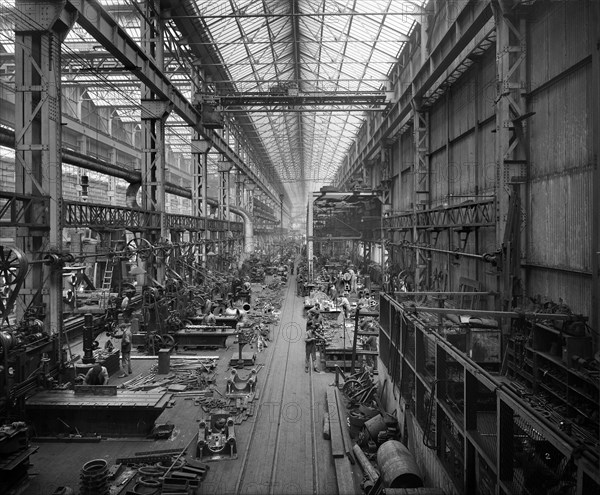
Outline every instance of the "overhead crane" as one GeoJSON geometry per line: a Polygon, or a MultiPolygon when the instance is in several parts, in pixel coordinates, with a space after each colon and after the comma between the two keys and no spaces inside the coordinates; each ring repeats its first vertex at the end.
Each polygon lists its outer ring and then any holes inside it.
{"type": "Polygon", "coordinates": [[[340,91],[330,92],[314,92],[289,94],[287,90],[281,94],[274,92],[247,92],[236,94],[214,95],[220,105],[226,110],[231,107],[262,107],[274,105],[297,106],[322,106],[329,105],[334,106],[369,107],[375,107],[386,104],[387,96],[385,92],[344,92],[340,91]]]}

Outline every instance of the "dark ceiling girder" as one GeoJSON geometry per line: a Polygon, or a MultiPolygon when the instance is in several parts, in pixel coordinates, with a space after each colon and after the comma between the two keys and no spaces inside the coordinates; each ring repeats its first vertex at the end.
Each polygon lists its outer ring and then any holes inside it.
{"type": "Polygon", "coordinates": [[[237,95],[227,95],[218,97],[222,106],[226,108],[232,106],[254,106],[277,105],[302,106],[316,106],[321,105],[378,106],[386,103],[386,96],[384,92],[362,92],[358,93],[349,93],[282,95],[263,93],[245,93],[237,95]]]}

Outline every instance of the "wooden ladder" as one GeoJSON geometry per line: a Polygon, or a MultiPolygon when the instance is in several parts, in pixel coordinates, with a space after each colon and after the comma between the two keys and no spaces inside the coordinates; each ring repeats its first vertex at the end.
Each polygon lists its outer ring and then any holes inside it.
{"type": "Polygon", "coordinates": [[[110,290],[112,285],[112,281],[114,268],[114,261],[109,261],[111,262],[107,262],[107,266],[104,275],[102,283],[101,291],[100,306],[103,309],[107,309],[108,301],[110,294],[110,290]]]}

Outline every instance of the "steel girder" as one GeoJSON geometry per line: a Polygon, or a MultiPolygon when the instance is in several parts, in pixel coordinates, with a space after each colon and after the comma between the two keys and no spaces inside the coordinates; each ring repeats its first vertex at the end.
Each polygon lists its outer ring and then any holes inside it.
{"type": "Polygon", "coordinates": [[[502,2],[493,1],[497,38],[496,46],[497,88],[495,115],[496,119],[495,151],[496,169],[495,191],[496,197],[496,242],[502,244],[505,251],[502,282],[502,309],[508,309],[515,306],[521,291],[521,224],[523,217],[520,198],[524,195],[524,184],[528,177],[529,149],[525,127],[528,116],[524,94],[527,83],[527,65],[526,61],[527,45],[526,20],[524,16],[515,16],[513,12],[504,12],[502,2]]]}
{"type": "MultiPolygon", "coordinates": [[[[201,134],[194,130],[194,138],[192,141],[192,153],[193,157],[192,170],[192,215],[208,217],[207,203],[208,181],[208,155],[211,145],[209,141],[202,139],[201,134]]],[[[203,243],[201,249],[201,258],[202,266],[206,268],[206,243],[203,243]]],[[[196,238],[208,239],[209,235],[206,224],[204,229],[196,234],[196,238]]]]}
{"type": "Polygon", "coordinates": [[[218,214],[218,218],[222,220],[229,220],[230,192],[230,172],[232,168],[232,164],[226,160],[222,160],[217,163],[219,178],[219,195],[218,214]]]}
{"type": "MultiPolygon", "coordinates": [[[[429,177],[430,173],[429,164],[429,117],[428,112],[420,110],[420,101],[412,100],[413,112],[413,125],[415,152],[415,158],[413,174],[413,242],[417,242],[418,237],[424,235],[428,238],[428,232],[419,232],[417,228],[417,217],[420,211],[427,208],[429,201],[429,177]]],[[[426,290],[427,273],[430,265],[427,254],[418,248],[415,251],[415,290],[426,290]]]]}
{"type": "MultiPolygon", "coordinates": [[[[37,198],[48,198],[48,229],[39,230],[33,225],[17,228],[16,237],[17,246],[27,253],[62,252],[62,225],[60,213],[62,197],[61,148],[61,84],[60,71],[61,42],[73,23],[73,17],[66,14],[63,1],[37,2],[17,0],[14,6],[17,12],[15,24],[15,193],[37,198]]],[[[42,299],[47,308],[52,308],[44,322],[47,333],[59,334],[59,345],[63,327],[62,308],[62,269],[60,264],[47,267],[37,264],[26,277],[23,287],[36,296],[35,304],[42,308],[42,299]],[[43,295],[41,289],[44,284],[48,288],[47,295],[43,295]]],[[[45,202],[33,201],[24,213],[25,223],[33,224],[46,214],[37,210],[45,202]]],[[[17,307],[17,317],[23,317],[22,308],[28,305],[17,307]]]]}
{"type": "Polygon", "coordinates": [[[35,196],[0,192],[0,227],[32,228],[45,231],[49,229],[49,220],[47,212],[49,211],[50,200],[50,196],[35,196]]]}
{"type": "MultiPolygon", "coordinates": [[[[86,227],[99,230],[121,229],[145,231],[160,231],[160,212],[95,204],[63,201],[63,222],[65,227],[86,227]]],[[[216,232],[226,231],[229,224],[231,232],[240,233],[244,231],[243,222],[229,222],[213,219],[206,220],[201,217],[172,214],[166,214],[166,225],[169,230],[199,232],[206,228],[216,232]]]]}
{"type": "MultiPolygon", "coordinates": [[[[495,227],[495,203],[493,199],[486,199],[462,205],[451,206],[443,208],[426,209],[417,212],[416,217],[416,229],[426,229],[443,230],[457,227],[466,228],[495,227]]],[[[388,229],[401,231],[402,230],[408,230],[413,227],[414,217],[413,213],[406,213],[383,218],[383,226],[388,229]]]]}
{"type": "MultiPolygon", "coordinates": [[[[166,203],[165,184],[166,174],[165,151],[165,126],[166,120],[172,108],[172,103],[161,95],[154,92],[152,88],[146,84],[142,84],[141,89],[142,143],[142,185],[141,189],[142,207],[147,210],[158,211],[160,218],[160,233],[149,233],[154,244],[159,239],[168,239],[168,232],[166,226],[166,203]]],[[[158,70],[164,72],[164,38],[160,14],[160,3],[156,0],[146,0],[140,3],[140,22],[141,48],[150,59],[155,63],[158,70]]],[[[163,284],[165,279],[165,268],[164,257],[157,257],[157,261],[150,269],[150,276],[155,270],[158,283],[163,284]]]]}
{"type": "Polygon", "coordinates": [[[155,63],[96,0],[66,0],[66,10],[76,15],[78,23],[97,41],[127,69],[159,97],[172,103],[174,112],[182,118],[191,128],[195,130],[204,138],[211,142],[215,149],[230,161],[249,178],[258,184],[265,193],[275,202],[279,201],[277,195],[264,184],[263,178],[244,163],[235,151],[231,149],[223,137],[211,129],[207,129],[201,125],[201,116],[197,109],[190,103],[155,63]]]}
{"type": "Polygon", "coordinates": [[[384,92],[339,93],[332,94],[313,94],[309,93],[296,95],[283,95],[264,93],[247,93],[236,95],[225,95],[217,97],[224,108],[233,107],[254,107],[277,106],[319,106],[328,105],[357,107],[362,106],[372,107],[386,104],[386,96],[384,92]]]}

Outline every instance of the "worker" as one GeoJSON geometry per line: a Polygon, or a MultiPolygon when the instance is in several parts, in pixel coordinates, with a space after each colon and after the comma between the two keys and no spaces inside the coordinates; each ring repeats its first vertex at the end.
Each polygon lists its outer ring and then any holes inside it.
{"type": "Polygon", "coordinates": [[[316,373],[320,373],[317,362],[316,347],[316,342],[319,335],[314,325],[313,321],[309,319],[307,323],[306,329],[305,344],[305,372],[308,372],[310,363],[310,359],[312,356],[313,364],[313,368],[316,373]]]}
{"type": "Polygon", "coordinates": [[[233,306],[233,294],[229,293],[228,296],[227,306],[224,311],[225,316],[235,316],[239,314],[239,310],[233,306]]]}
{"type": "Polygon", "coordinates": [[[322,326],[323,322],[323,318],[320,311],[320,304],[316,303],[308,312],[307,314],[308,318],[313,320],[315,324],[315,328],[318,328],[322,326]]]}
{"type": "Polygon", "coordinates": [[[345,318],[348,318],[350,314],[351,306],[351,305],[347,297],[348,293],[346,291],[342,296],[337,299],[337,303],[338,307],[342,308],[344,315],[345,318]]]}
{"type": "Polygon", "coordinates": [[[358,296],[357,307],[357,311],[362,309],[367,310],[370,308],[370,299],[367,293],[365,292],[359,292],[358,296]]]}
{"type": "MultiPolygon", "coordinates": [[[[368,351],[378,351],[378,337],[375,335],[371,335],[363,342],[363,348],[368,351]]],[[[376,364],[377,362],[376,357],[372,355],[367,355],[366,358],[367,364],[375,369],[377,368],[376,364]]]]}
{"type": "Polygon", "coordinates": [[[215,315],[211,312],[208,312],[203,316],[202,320],[202,324],[205,325],[215,325],[216,323],[216,319],[215,315]]]}
{"type": "Polygon", "coordinates": [[[130,299],[127,292],[124,292],[122,297],[121,304],[121,310],[124,312],[128,310],[130,302],[130,299]]]}
{"type": "Polygon", "coordinates": [[[351,288],[350,292],[352,293],[356,293],[357,291],[357,275],[354,270],[353,268],[355,267],[351,266],[348,271],[350,275],[350,284],[351,288]]]}
{"type": "Polygon", "coordinates": [[[337,285],[333,282],[329,285],[328,294],[332,301],[337,301],[336,300],[338,296],[338,292],[336,286],[337,285]]]}
{"type": "Polygon", "coordinates": [[[90,368],[85,376],[84,381],[86,385],[108,385],[109,375],[106,367],[102,366],[99,362],[90,368]]]}
{"type": "Polygon", "coordinates": [[[126,377],[132,373],[131,362],[132,334],[130,325],[125,323],[121,323],[119,327],[121,331],[121,336],[117,335],[116,338],[121,338],[121,369],[122,373],[118,376],[121,378],[126,377]]]}

